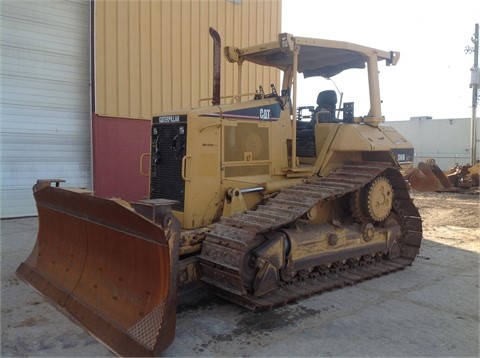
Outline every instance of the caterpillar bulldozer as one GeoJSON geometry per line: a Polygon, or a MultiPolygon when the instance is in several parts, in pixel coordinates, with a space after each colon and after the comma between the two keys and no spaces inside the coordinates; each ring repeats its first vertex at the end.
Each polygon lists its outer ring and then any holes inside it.
{"type": "Polygon", "coordinates": [[[399,270],[411,265],[418,253],[422,238],[422,222],[400,171],[400,159],[413,154],[412,145],[394,129],[383,125],[379,87],[378,63],[384,61],[389,66],[397,64],[400,54],[344,42],[301,37],[282,32],[275,41],[243,48],[225,47],[224,54],[229,62],[238,65],[238,92],[229,103],[220,103],[220,37],[214,29],[209,29],[214,42],[214,86],[212,106],[168,112],[152,117],[150,198],[128,203],[122,200],[95,197],[91,191],[60,186],[61,179],[38,180],[33,189],[39,216],[39,232],[33,252],[17,269],[17,275],[41,293],[60,310],[85,329],[116,354],[127,356],[148,356],[161,354],[174,340],[177,297],[184,290],[199,284],[224,298],[250,309],[270,309],[292,301],[399,270]],[[336,91],[320,91],[316,106],[297,108],[298,74],[330,78],[351,68],[367,70],[370,110],[363,116],[354,115],[354,103],[339,104],[336,91]],[[247,96],[242,94],[242,63],[247,62],[279,69],[283,74],[281,91],[272,84],[267,94],[262,87],[247,96]]]}

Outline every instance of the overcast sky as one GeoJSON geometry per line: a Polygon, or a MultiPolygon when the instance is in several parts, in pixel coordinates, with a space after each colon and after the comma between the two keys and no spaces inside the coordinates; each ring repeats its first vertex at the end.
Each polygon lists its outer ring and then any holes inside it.
{"type": "MultiPolygon", "coordinates": [[[[464,50],[466,46],[474,47],[471,39],[475,30],[475,24],[480,22],[480,0],[433,1],[421,0],[388,1],[384,0],[282,0],[282,32],[288,32],[297,36],[321,38],[351,42],[384,50],[400,51],[400,59],[397,65],[392,67],[380,66],[380,89],[383,102],[382,113],[387,120],[407,120],[413,116],[431,116],[435,119],[450,118],[471,118],[472,90],[469,85],[474,58],[473,54],[465,54],[464,50]]],[[[355,115],[365,115],[368,110],[367,82],[361,70],[350,70],[333,78],[337,86],[344,94],[344,102],[355,101],[355,115]]],[[[314,105],[318,92],[324,89],[335,88],[332,83],[321,78],[309,79],[299,85],[300,95],[298,105],[314,105]]]]}

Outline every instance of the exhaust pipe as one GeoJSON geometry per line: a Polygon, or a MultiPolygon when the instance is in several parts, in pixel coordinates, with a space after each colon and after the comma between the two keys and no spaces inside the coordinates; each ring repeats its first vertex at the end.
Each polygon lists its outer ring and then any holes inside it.
{"type": "Polygon", "coordinates": [[[219,33],[212,27],[210,27],[209,32],[214,42],[213,51],[213,88],[212,105],[220,105],[220,90],[221,68],[221,41],[219,33]]]}

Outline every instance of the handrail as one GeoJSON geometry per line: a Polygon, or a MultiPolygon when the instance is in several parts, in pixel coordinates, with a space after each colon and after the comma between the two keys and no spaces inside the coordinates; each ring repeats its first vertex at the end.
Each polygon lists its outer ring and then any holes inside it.
{"type": "MultiPolygon", "coordinates": [[[[152,156],[151,155],[150,153],[142,153],[140,157],[140,174],[141,176],[145,176],[149,177],[150,175],[149,170],[148,172],[144,172],[143,161],[144,157],[148,156],[152,156]]],[[[150,167],[149,165],[149,169],[150,171],[150,167]]]]}
{"type": "Polygon", "coordinates": [[[185,181],[189,181],[191,180],[186,177],[186,162],[188,158],[191,158],[191,156],[185,156],[182,158],[181,175],[183,180],[185,181]]]}

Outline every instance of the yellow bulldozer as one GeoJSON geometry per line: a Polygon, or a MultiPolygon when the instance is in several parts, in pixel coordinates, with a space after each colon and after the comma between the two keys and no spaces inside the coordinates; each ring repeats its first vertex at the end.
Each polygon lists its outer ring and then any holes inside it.
{"type": "Polygon", "coordinates": [[[39,216],[39,230],[36,245],[30,255],[17,269],[17,275],[116,354],[126,356],[148,356],[160,354],[174,340],[177,294],[184,288],[199,285],[224,298],[250,309],[273,308],[301,298],[396,271],[412,264],[419,250],[422,238],[422,222],[400,171],[400,159],[413,155],[412,145],[391,127],[383,126],[379,85],[379,61],[394,66],[399,59],[399,52],[385,51],[345,42],[299,37],[282,32],[275,41],[243,48],[225,47],[224,54],[230,63],[238,65],[239,92],[227,103],[220,103],[220,36],[211,28],[214,44],[214,88],[211,106],[168,112],[152,117],[150,198],[131,203],[96,197],[88,190],[63,188],[60,179],[39,180],[33,189],[39,216]],[[355,115],[353,103],[339,103],[336,91],[321,91],[315,105],[304,111],[297,107],[298,74],[329,78],[349,69],[365,69],[368,74],[370,111],[362,116],[355,115]],[[279,92],[274,85],[259,88],[251,95],[242,95],[242,66],[244,62],[277,68],[284,74],[279,92]]]}

